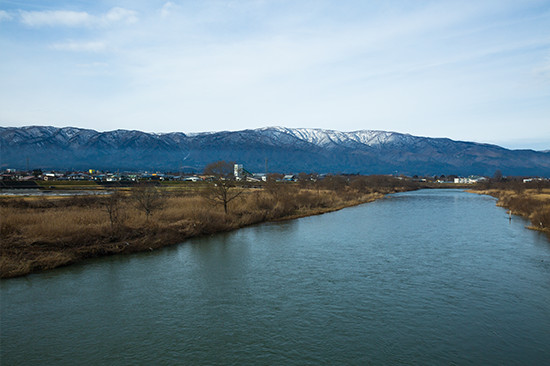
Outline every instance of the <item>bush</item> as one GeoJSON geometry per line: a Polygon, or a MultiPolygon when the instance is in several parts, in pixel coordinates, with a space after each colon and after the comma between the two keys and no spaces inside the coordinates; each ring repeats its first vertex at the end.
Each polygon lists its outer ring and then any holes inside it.
{"type": "Polygon", "coordinates": [[[531,218],[531,221],[534,227],[543,229],[547,229],[550,228],[550,207],[546,206],[546,207],[541,208],[534,212],[531,218]]]}

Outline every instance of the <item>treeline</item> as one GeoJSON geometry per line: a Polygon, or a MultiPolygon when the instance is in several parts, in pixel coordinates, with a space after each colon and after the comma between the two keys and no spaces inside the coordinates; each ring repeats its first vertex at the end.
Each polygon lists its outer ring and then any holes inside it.
{"type": "Polygon", "coordinates": [[[476,188],[481,189],[491,189],[506,190],[515,192],[519,194],[528,190],[536,191],[539,193],[546,189],[550,189],[550,180],[544,179],[539,179],[535,178],[528,181],[524,182],[524,178],[520,177],[507,177],[505,178],[490,178],[485,180],[478,183],[476,188]]]}

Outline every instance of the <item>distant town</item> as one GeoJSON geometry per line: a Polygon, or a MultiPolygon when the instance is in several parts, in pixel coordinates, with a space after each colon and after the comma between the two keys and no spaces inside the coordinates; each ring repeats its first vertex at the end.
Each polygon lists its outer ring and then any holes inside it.
{"type": "MultiPolygon", "coordinates": [[[[92,169],[75,171],[60,171],[35,169],[29,170],[5,169],[0,172],[0,188],[28,188],[33,185],[32,182],[39,181],[91,181],[101,184],[107,185],[130,184],[147,181],[154,182],[193,182],[210,181],[213,177],[206,174],[191,173],[187,174],[170,172],[151,172],[147,171],[135,172],[115,172],[92,169]]],[[[266,182],[269,177],[276,181],[296,182],[306,180],[322,180],[328,174],[301,173],[297,174],[263,173],[251,173],[241,164],[234,164],[233,178],[238,181],[255,183],[266,182]]],[[[474,184],[486,181],[490,177],[476,176],[463,177],[454,175],[428,176],[409,176],[395,176],[401,179],[407,179],[420,182],[455,184],[474,184]]],[[[536,181],[548,181],[548,178],[530,177],[514,177],[514,179],[526,183],[536,181]]],[[[341,174],[345,176],[352,176],[349,174],[341,174]]]]}

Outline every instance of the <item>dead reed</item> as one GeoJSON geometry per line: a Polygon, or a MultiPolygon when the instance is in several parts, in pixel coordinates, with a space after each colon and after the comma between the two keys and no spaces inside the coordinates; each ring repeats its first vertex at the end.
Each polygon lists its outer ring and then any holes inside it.
{"type": "Polygon", "coordinates": [[[512,214],[519,215],[528,218],[531,222],[530,229],[532,229],[546,232],[550,234],[550,189],[511,189],[504,187],[496,189],[484,189],[472,190],[473,193],[486,194],[498,198],[497,205],[511,210],[512,214]]]}
{"type": "MultiPolygon", "coordinates": [[[[384,194],[365,189],[355,189],[350,186],[302,188],[288,184],[276,186],[272,189],[247,189],[236,199],[230,202],[226,214],[223,206],[212,202],[198,192],[170,190],[153,190],[147,193],[155,204],[144,205],[132,190],[118,192],[109,196],[92,196],[61,198],[1,198],[0,203],[0,255],[0,276],[4,278],[17,276],[73,263],[89,258],[105,255],[149,250],[181,242],[190,237],[227,231],[267,221],[280,220],[323,213],[381,198],[384,194]]],[[[387,188],[388,193],[402,188],[387,188]]]]}

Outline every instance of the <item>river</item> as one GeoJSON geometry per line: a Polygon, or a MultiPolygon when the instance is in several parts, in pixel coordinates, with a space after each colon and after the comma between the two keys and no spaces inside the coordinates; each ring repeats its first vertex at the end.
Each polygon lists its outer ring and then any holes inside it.
{"type": "Polygon", "coordinates": [[[285,222],[264,224],[228,233],[193,239],[182,244],[150,253],[104,258],[25,277],[1,281],[1,365],[149,365],[153,364],[176,365],[309,365],[424,364],[535,365],[550,364],[550,244],[545,236],[525,228],[527,221],[515,216],[510,222],[504,209],[495,206],[495,199],[455,190],[423,190],[392,195],[382,200],[336,212],[285,222]]]}

